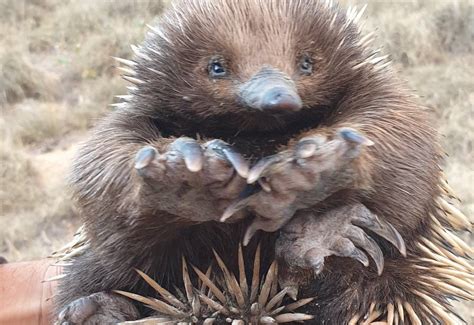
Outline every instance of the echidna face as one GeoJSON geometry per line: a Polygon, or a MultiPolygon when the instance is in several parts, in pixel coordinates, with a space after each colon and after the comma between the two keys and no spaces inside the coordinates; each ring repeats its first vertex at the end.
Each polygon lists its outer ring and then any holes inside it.
{"type": "Polygon", "coordinates": [[[145,85],[141,86],[148,97],[155,96],[154,103],[162,109],[166,107],[172,112],[180,111],[188,118],[196,118],[201,123],[205,123],[206,118],[220,116],[229,118],[226,122],[226,128],[231,127],[229,120],[239,120],[239,128],[259,124],[266,120],[284,124],[285,116],[290,120],[303,111],[323,108],[332,104],[351,77],[351,70],[345,62],[356,52],[352,44],[357,36],[355,31],[341,48],[342,37],[338,30],[345,21],[344,14],[336,15],[336,9],[312,0],[290,1],[265,1],[183,0],[174,4],[148,36],[142,50],[148,60],[139,60],[138,74],[145,79],[145,85]]]}

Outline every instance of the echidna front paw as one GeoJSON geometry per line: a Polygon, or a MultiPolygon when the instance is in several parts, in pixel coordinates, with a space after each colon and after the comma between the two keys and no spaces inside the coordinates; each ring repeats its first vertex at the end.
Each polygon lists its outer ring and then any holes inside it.
{"type": "MultiPolygon", "coordinates": [[[[356,260],[367,267],[369,263],[368,254],[376,264],[378,275],[382,273],[384,265],[384,259],[383,254],[379,246],[363,229],[367,229],[385,239],[396,247],[402,255],[406,255],[405,243],[396,229],[387,222],[381,220],[360,203],[331,210],[322,215],[316,215],[312,212],[301,210],[293,218],[282,230],[276,244],[276,256],[288,270],[284,270],[283,274],[291,275],[299,273],[303,270],[311,270],[313,274],[319,274],[323,269],[325,257],[331,256],[348,257],[356,260]]],[[[287,282],[291,280],[285,279],[281,282],[287,282]]]]}
{"type": "Polygon", "coordinates": [[[294,216],[295,211],[313,206],[322,201],[337,190],[351,184],[354,176],[352,172],[351,163],[360,154],[362,147],[372,145],[372,142],[357,131],[349,128],[339,128],[332,135],[318,134],[303,138],[290,148],[275,155],[261,159],[248,173],[247,182],[261,188],[257,193],[237,201],[227,208],[221,220],[225,219],[237,211],[245,207],[253,211],[256,217],[248,229],[244,240],[245,244],[257,230],[273,232],[279,229],[294,216]]]}
{"type": "Polygon", "coordinates": [[[71,302],[61,310],[55,323],[57,325],[88,325],[111,324],[131,320],[135,320],[139,318],[139,313],[135,306],[126,298],[113,294],[103,292],[99,292],[85,297],[82,297],[71,302]]]}
{"type": "Polygon", "coordinates": [[[159,152],[154,146],[147,146],[139,150],[135,159],[135,169],[146,185],[147,192],[146,197],[146,202],[154,202],[156,208],[193,220],[200,221],[216,220],[232,200],[236,199],[245,186],[245,181],[249,168],[247,161],[227,143],[218,139],[209,141],[203,144],[191,138],[181,137],[169,144],[163,152],[159,152]]]}

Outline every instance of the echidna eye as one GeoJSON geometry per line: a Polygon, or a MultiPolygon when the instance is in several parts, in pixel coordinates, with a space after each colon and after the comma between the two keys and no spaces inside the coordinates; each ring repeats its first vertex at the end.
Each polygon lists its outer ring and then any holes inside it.
{"type": "Polygon", "coordinates": [[[225,68],[221,62],[217,61],[211,61],[209,65],[208,71],[211,78],[220,78],[226,76],[227,73],[225,68]]]}
{"type": "Polygon", "coordinates": [[[301,72],[305,75],[309,75],[312,73],[313,67],[312,59],[307,56],[304,56],[300,64],[300,68],[301,72]]]}

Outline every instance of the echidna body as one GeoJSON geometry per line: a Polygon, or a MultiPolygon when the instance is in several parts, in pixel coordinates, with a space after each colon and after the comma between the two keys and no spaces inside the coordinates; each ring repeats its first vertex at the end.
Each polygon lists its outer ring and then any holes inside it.
{"type": "MultiPolygon", "coordinates": [[[[430,110],[421,106],[396,77],[387,59],[370,47],[371,37],[362,35],[357,25],[362,13],[350,8],[347,13],[331,2],[306,0],[280,1],[183,0],[175,2],[148,34],[142,46],[134,48],[134,60],[118,60],[126,66],[124,78],[134,84],[113,113],[97,126],[75,161],[71,181],[77,203],[84,220],[84,250],[69,254],[72,264],[61,284],[57,301],[62,322],[74,319],[79,323],[92,323],[109,308],[94,293],[111,298],[110,290],[121,290],[149,297],[153,293],[132,269],[136,268],[155,278],[162,288],[182,287],[181,256],[201,270],[207,268],[216,250],[233,274],[238,274],[236,250],[242,238],[249,240],[255,229],[273,230],[257,234],[262,244],[262,267],[267,270],[277,251],[283,287],[299,288],[299,298],[317,297],[303,308],[305,313],[314,316],[314,324],[366,324],[383,319],[389,324],[455,323],[449,298],[473,299],[472,267],[464,258],[473,252],[453,231],[471,229],[471,222],[453,205],[454,197],[441,172],[442,155],[430,110]],[[341,235],[337,224],[327,228],[315,227],[336,208],[360,205],[375,215],[376,224],[359,222],[356,232],[367,254],[377,262],[367,267],[368,257],[345,238],[326,248],[327,240],[313,245],[311,238],[323,238],[328,234],[341,235]],[[307,234],[297,226],[303,215],[319,232],[307,234]],[[272,155],[271,159],[260,160],[250,171],[237,151],[250,160],[272,155]],[[92,314],[76,307],[80,298],[81,306],[94,306],[92,314]],[[304,169],[316,158],[316,169],[304,169]],[[220,223],[236,211],[231,223],[220,223]],[[244,181],[257,184],[249,190],[244,181]],[[244,204],[231,205],[244,197],[244,204]]],[[[110,321],[132,320],[136,313],[110,316],[110,321]]],[[[253,256],[243,255],[248,266],[253,256]]],[[[255,247],[255,239],[248,246],[255,247]]]]}

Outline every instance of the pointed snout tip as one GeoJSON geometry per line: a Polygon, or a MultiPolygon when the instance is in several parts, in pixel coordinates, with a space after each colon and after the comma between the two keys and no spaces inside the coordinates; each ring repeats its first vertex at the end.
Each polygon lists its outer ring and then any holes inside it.
{"type": "Polygon", "coordinates": [[[276,87],[266,91],[263,95],[261,106],[262,110],[272,110],[279,111],[296,112],[302,109],[303,104],[299,95],[292,91],[286,88],[282,87],[276,87]]]}

